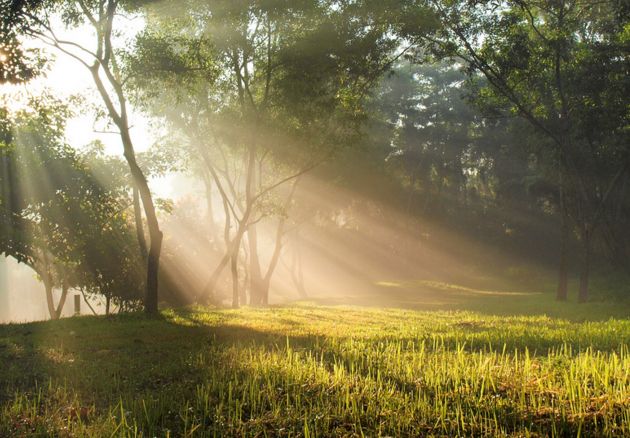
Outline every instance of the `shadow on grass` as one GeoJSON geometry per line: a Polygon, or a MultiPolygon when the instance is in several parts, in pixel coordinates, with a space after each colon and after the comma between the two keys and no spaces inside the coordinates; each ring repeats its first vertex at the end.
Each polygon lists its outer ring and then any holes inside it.
{"type": "MultiPolygon", "coordinates": [[[[359,422],[373,432],[379,421],[387,425],[383,432],[396,433],[395,420],[370,416],[367,409],[357,408],[357,417],[335,416],[334,412],[352,410],[343,404],[350,390],[358,406],[372,406],[372,410],[385,412],[393,408],[404,409],[407,398],[419,390],[414,380],[405,381],[383,368],[381,378],[401,396],[386,406],[368,393],[362,395],[358,380],[350,380],[349,387],[330,383],[291,368],[292,351],[311,353],[331,377],[340,366],[360,379],[368,379],[374,371],[372,367],[354,368],[345,343],[356,334],[350,330],[345,336],[308,331],[311,324],[353,323],[351,311],[337,308],[306,308],[294,317],[295,309],[276,308],[205,312],[200,309],[176,309],[159,318],[150,319],[140,315],[74,318],[53,322],[0,326],[0,388],[4,389],[2,399],[4,428],[0,432],[49,432],[52,426],[59,434],[71,421],[103,422],[96,434],[110,432],[107,428],[127,422],[136,424],[144,434],[184,434],[188,432],[188,413],[201,430],[219,430],[227,435],[256,434],[281,435],[303,430],[307,404],[298,400],[320,400],[332,406],[324,434],[329,436],[358,433],[359,422]],[[4,408],[15,402],[14,393],[22,394],[31,400],[35,409],[27,409],[13,417],[4,408]],[[278,353],[287,363],[271,363],[261,372],[265,357],[256,354],[278,353]],[[266,318],[270,324],[257,329],[247,325],[249,318],[266,318]],[[84,408],[88,413],[84,419],[73,417],[84,408]],[[248,403],[238,405],[239,396],[248,403]]],[[[563,345],[556,337],[543,338],[517,331],[481,340],[472,350],[480,351],[492,345],[498,350],[507,342],[508,349],[526,347],[532,350],[549,345],[563,345]]],[[[366,352],[372,348],[381,348],[388,342],[398,343],[406,351],[415,350],[418,343],[429,339],[436,320],[408,320],[408,324],[426,324],[417,336],[398,336],[388,331],[363,340],[366,352]]],[[[448,322],[452,334],[442,338],[442,348],[454,351],[464,339],[463,332],[471,336],[500,331],[492,322],[478,320],[467,322],[452,318],[448,322]]],[[[498,412],[498,418],[507,432],[522,427],[528,420],[517,411],[498,412]]],[[[589,340],[598,349],[611,349],[609,334],[600,340],[595,330],[589,340]]],[[[353,316],[376,323],[389,317],[390,312],[370,314],[367,310],[365,315],[353,316]]],[[[413,433],[431,433],[430,427],[419,417],[410,419],[417,422],[413,433]]],[[[576,425],[567,423],[561,426],[574,433],[576,425]]],[[[437,395],[429,390],[425,395],[431,399],[437,395]]],[[[453,392],[451,401],[457,401],[457,394],[453,392]]],[[[575,326],[567,323],[568,333],[575,326]]],[[[620,340],[627,343],[629,334],[620,340]]]]}

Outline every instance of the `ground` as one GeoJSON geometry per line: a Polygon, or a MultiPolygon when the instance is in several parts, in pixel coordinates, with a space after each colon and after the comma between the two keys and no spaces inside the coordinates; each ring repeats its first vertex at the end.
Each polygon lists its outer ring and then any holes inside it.
{"type": "MultiPolygon", "coordinates": [[[[630,322],[627,304],[556,304],[550,294],[505,295],[445,285],[432,285],[448,294],[473,296],[474,310],[408,310],[315,305],[309,302],[265,309],[217,310],[197,308],[165,310],[157,320],[139,315],[69,318],[62,321],[0,326],[0,436],[371,436],[530,436],[630,436],[630,322]]],[[[410,285],[382,285],[395,290],[410,285]]]]}

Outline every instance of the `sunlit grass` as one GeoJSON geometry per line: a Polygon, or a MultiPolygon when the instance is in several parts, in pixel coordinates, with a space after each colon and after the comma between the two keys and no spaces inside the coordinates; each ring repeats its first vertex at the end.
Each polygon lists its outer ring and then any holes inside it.
{"type": "Polygon", "coordinates": [[[108,318],[75,318],[54,322],[0,327],[0,386],[2,397],[0,436],[22,434],[94,436],[365,436],[545,435],[620,436],[630,435],[630,319],[579,322],[542,316],[496,316],[471,312],[421,312],[406,310],[379,310],[305,306],[217,311],[195,309],[166,311],[158,321],[136,316],[108,318]]]}

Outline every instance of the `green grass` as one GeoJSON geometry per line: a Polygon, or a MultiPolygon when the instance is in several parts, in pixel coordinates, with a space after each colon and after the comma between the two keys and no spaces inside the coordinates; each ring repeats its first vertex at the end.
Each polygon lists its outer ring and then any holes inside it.
{"type": "Polygon", "coordinates": [[[590,298],[588,304],[577,304],[577,294],[578,284],[576,280],[569,282],[569,297],[567,302],[558,302],[555,298],[556,279],[547,272],[541,274],[529,268],[530,279],[529,283],[523,279],[510,279],[506,276],[469,278],[465,285],[433,279],[415,280],[384,280],[375,282],[372,288],[349,293],[343,296],[321,297],[313,300],[319,304],[328,305],[347,305],[355,303],[380,308],[393,308],[441,311],[456,311],[465,310],[484,315],[535,315],[544,314],[551,317],[579,321],[606,320],[610,318],[630,318],[630,293],[625,285],[630,284],[630,278],[608,277],[603,275],[596,276],[591,283],[590,298]]]}
{"type": "MultiPolygon", "coordinates": [[[[476,312],[389,310],[299,305],[277,308],[210,311],[203,309],[170,310],[154,321],[135,314],[110,318],[82,317],[53,322],[0,326],[0,436],[301,436],[305,437],[328,436],[630,436],[630,319],[606,319],[597,311],[571,320],[539,315],[507,316],[476,312]]],[[[567,303],[566,309],[585,309],[567,303]]]]}

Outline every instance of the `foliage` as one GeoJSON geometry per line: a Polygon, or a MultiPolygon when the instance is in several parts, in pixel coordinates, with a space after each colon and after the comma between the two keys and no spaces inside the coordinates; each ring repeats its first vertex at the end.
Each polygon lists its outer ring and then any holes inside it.
{"type": "Polygon", "coordinates": [[[31,102],[31,110],[22,111],[12,116],[9,133],[2,146],[4,169],[0,175],[4,189],[0,202],[3,208],[2,251],[33,268],[46,281],[51,281],[58,287],[63,281],[68,285],[120,300],[137,300],[142,281],[138,278],[140,257],[130,224],[125,174],[120,175],[120,164],[104,157],[96,148],[80,154],[64,143],[65,118],[68,114],[67,106],[54,100],[43,99],[31,102]]]}
{"type": "Polygon", "coordinates": [[[0,85],[7,83],[21,83],[26,82],[41,73],[45,64],[45,60],[39,50],[30,48],[24,49],[22,42],[22,37],[30,22],[30,14],[41,6],[44,0],[0,0],[0,85]]]}

